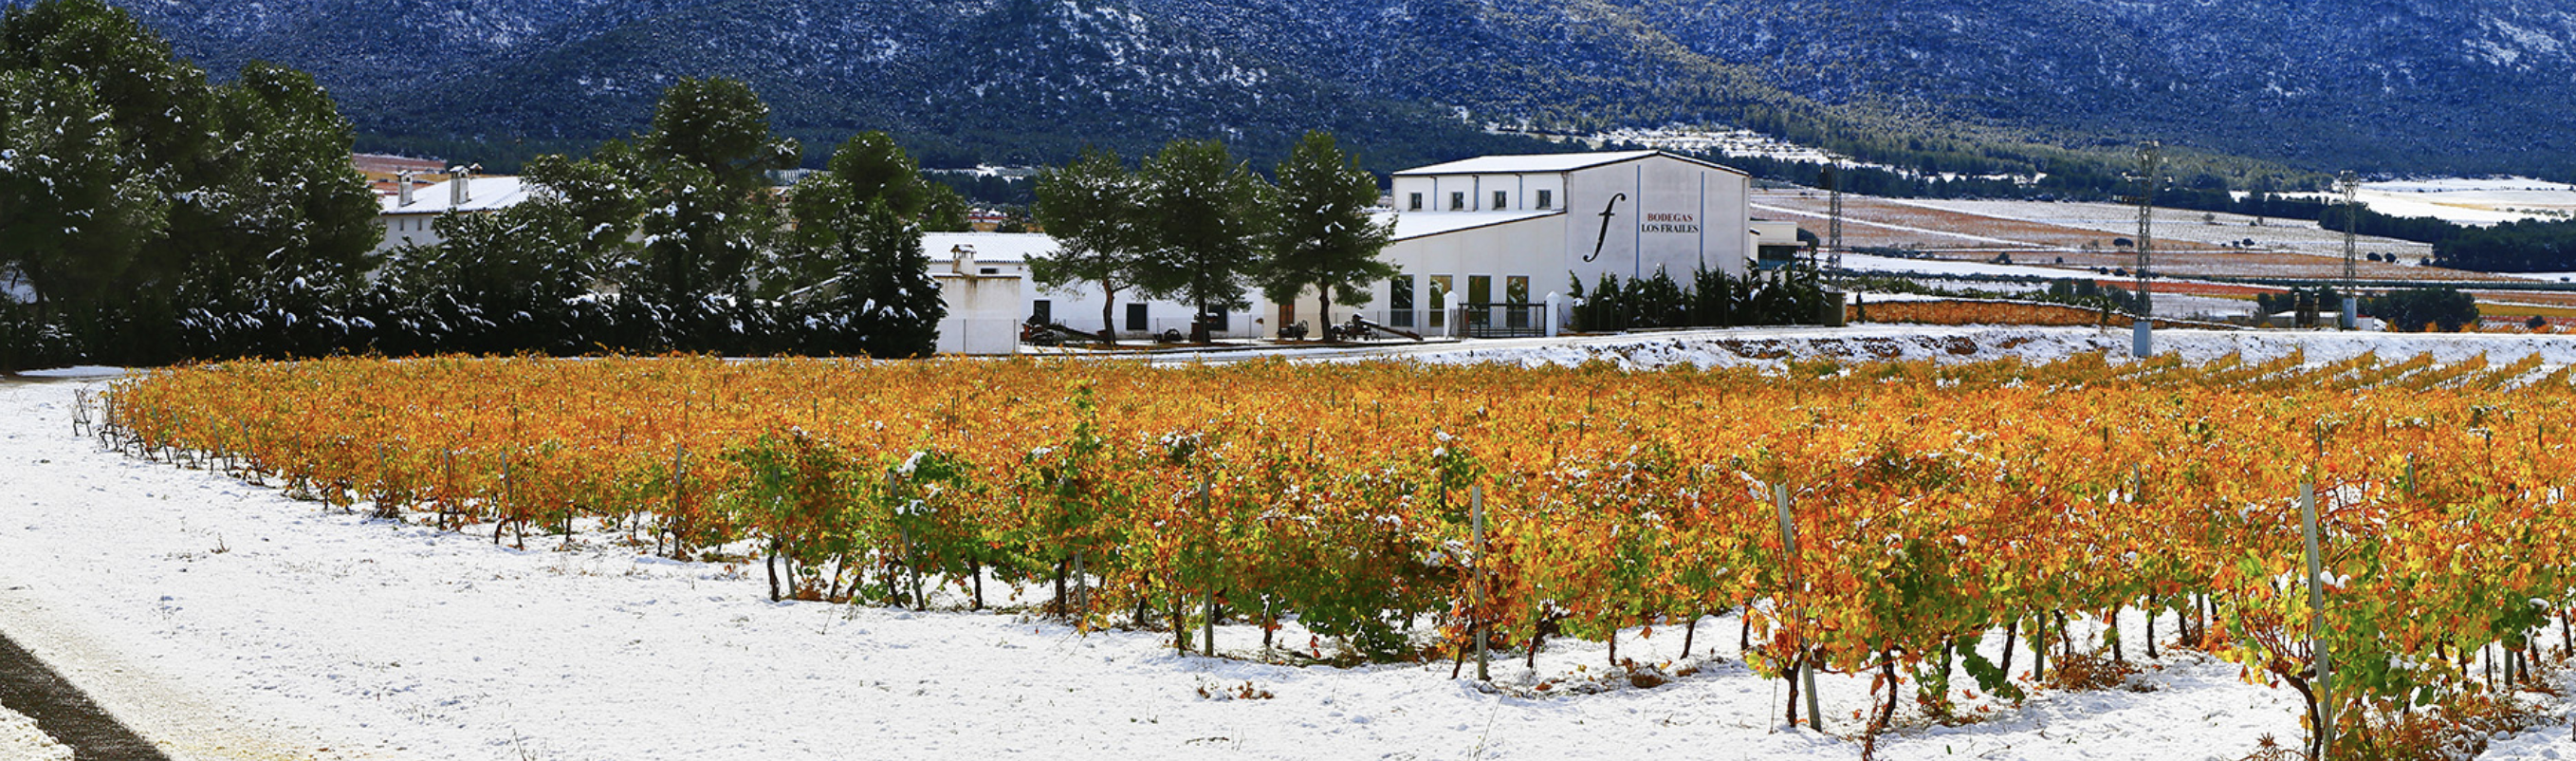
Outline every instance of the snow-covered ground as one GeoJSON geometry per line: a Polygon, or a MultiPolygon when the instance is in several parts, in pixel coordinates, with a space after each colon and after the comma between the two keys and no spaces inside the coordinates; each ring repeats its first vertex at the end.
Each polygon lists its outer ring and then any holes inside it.
{"type": "MultiPolygon", "coordinates": [[[[1700,622],[1694,659],[1680,658],[1680,631],[1624,632],[1621,656],[1699,672],[1653,689],[1614,684],[1596,694],[1532,696],[1530,685],[1592,683],[1607,659],[1603,644],[1557,640],[1526,670],[1515,653],[1497,657],[1495,692],[1449,677],[1449,663],[1333,668],[1171,655],[1164,634],[1112,631],[1083,634],[1016,614],[768,602],[758,570],[642,557],[600,541],[535,540],[523,551],[477,537],[343,513],[209,473],[125,458],[70,434],[74,392],[98,380],[0,381],[0,626],[177,758],[549,759],[1062,758],[1855,758],[1868,679],[1821,675],[1827,734],[1782,727],[1782,684],[1752,675],[1736,657],[1734,618],[1700,622]]],[[[2045,692],[2021,707],[1999,706],[1966,726],[1928,725],[1908,707],[1880,750],[1885,758],[2243,758],[2265,737],[2299,738],[2295,693],[2240,682],[2236,666],[2170,652],[2128,690],[2045,692]]],[[[1433,361],[1576,362],[1598,358],[1628,366],[1776,364],[1788,358],[2048,359],[2127,346],[2126,330],[1866,327],[1678,332],[1593,339],[1484,341],[1385,352],[1433,361]]],[[[2263,358],[2304,346],[2314,362],[2370,351],[2576,362],[2576,342],[2526,337],[2164,331],[2158,347],[2202,360],[2237,351],[2263,358]]],[[[2553,707],[2556,724],[2498,741],[2489,758],[2547,758],[2569,752],[2566,708],[2553,707]]],[[[1252,627],[1221,628],[1219,649],[1249,656],[1260,639],[1252,627]]]]}
{"type": "Polygon", "coordinates": [[[72,761],[74,755],[71,749],[58,743],[36,726],[34,720],[0,706],[0,758],[22,761],[72,761]]]}
{"type": "MultiPolygon", "coordinates": [[[[2259,220],[2250,216],[2171,209],[2157,209],[2155,232],[2158,239],[2224,246],[2252,239],[2254,249],[2341,258],[2343,233],[2324,229],[2316,222],[2273,218],[2259,220]]],[[[2097,231],[2115,235],[2135,234],[2138,214],[2132,205],[2104,203],[2000,200],[1902,199],[1899,204],[2097,231]]],[[[2398,257],[2399,261],[2412,262],[2431,255],[2431,244],[2361,235],[2357,241],[2358,251],[2398,257]]],[[[2373,203],[2373,210],[2388,211],[2373,203]]]]}
{"type": "MultiPolygon", "coordinates": [[[[2434,217],[2457,223],[2482,225],[2530,219],[2561,220],[2576,217],[2576,186],[2520,177],[2495,178],[2442,178],[2363,183],[2355,197],[2374,211],[2404,217],[2434,217]]],[[[2305,194],[2313,198],[2340,198],[2333,194],[2305,194]]]]}
{"type": "Polygon", "coordinates": [[[1987,276],[2091,279],[2097,277],[2089,269],[2015,264],[2000,264],[1924,258],[1920,259],[1892,257],[1847,252],[1842,257],[1843,266],[1854,271],[1934,277],[1987,276]]]}

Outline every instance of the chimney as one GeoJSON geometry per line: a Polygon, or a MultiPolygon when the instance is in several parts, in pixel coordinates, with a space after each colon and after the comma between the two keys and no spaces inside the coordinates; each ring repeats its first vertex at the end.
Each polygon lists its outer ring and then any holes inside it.
{"type": "Polygon", "coordinates": [[[470,198],[469,186],[471,175],[471,168],[463,166],[450,167],[451,205],[451,210],[457,207],[462,207],[470,198]]]}
{"type": "Polygon", "coordinates": [[[406,170],[396,173],[399,198],[399,207],[407,207],[415,202],[414,187],[414,173],[406,170]]]}
{"type": "Polygon", "coordinates": [[[954,272],[961,275],[976,275],[975,256],[974,247],[960,244],[952,247],[952,267],[954,272]]]}

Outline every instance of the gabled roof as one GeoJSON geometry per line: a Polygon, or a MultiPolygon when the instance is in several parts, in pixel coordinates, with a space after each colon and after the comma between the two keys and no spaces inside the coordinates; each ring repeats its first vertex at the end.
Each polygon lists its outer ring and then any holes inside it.
{"type": "Polygon", "coordinates": [[[1559,173],[1661,156],[1740,174],[1740,170],[1689,157],[1657,150],[1612,152],[1485,156],[1395,172],[1395,176],[1422,176],[1441,175],[1559,173]]]}
{"type": "Polygon", "coordinates": [[[470,196],[463,205],[451,205],[453,179],[415,188],[412,204],[402,204],[399,194],[380,197],[381,214],[441,214],[451,212],[494,211],[510,207],[527,200],[543,187],[516,176],[480,176],[471,178],[467,187],[470,196]]]}

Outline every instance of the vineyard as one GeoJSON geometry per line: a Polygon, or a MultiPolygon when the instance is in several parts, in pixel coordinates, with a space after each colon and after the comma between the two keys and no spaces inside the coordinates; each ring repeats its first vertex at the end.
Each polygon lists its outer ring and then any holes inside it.
{"type": "Polygon", "coordinates": [[[2565,368],[2356,358],[2311,366],[2295,355],[2267,362],[2137,363],[1795,365],[1786,373],[1262,363],[1182,369],[1105,363],[455,359],[230,364],[144,373],[84,402],[74,425],[127,452],[275,483],[327,503],[523,543],[533,536],[611,535],[667,557],[730,560],[763,567],[772,597],[921,607],[940,597],[985,605],[988,582],[1045,594],[1039,612],[1097,625],[1165,629],[1183,650],[1219,620],[1301,626],[1318,640],[1263,644],[1265,652],[1467,660],[1484,650],[1532,658],[1550,636],[1606,640],[1618,668],[1618,636],[1740,611],[1746,661],[1766,676],[1793,677],[1800,668],[1877,675],[1871,737],[1907,702],[1940,717],[1963,690],[2014,699],[2034,686],[2084,683],[2172,645],[2211,652],[2307,699],[2317,742],[2364,755],[2442,721],[2474,725],[2567,651],[2576,513],[2569,500],[2576,393],[2565,368]],[[2318,568],[2310,572],[2301,493],[2313,493],[2318,568]]]}

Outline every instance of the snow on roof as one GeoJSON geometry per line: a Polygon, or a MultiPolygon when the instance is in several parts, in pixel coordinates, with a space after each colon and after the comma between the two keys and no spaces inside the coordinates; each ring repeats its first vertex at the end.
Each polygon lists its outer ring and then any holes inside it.
{"type": "Polygon", "coordinates": [[[1528,211],[1436,212],[1421,212],[1406,214],[1397,214],[1393,212],[1376,212],[1373,218],[1382,223],[1392,216],[1397,226],[1392,239],[1398,241],[1564,214],[1562,210],[1528,211]]]}
{"type": "Polygon", "coordinates": [[[495,211],[513,206],[527,200],[543,187],[518,176],[472,176],[467,187],[470,196],[463,205],[451,205],[453,180],[444,181],[417,188],[413,191],[413,203],[403,204],[398,194],[380,198],[382,214],[440,214],[452,212],[495,211]]]}
{"type": "Polygon", "coordinates": [[[1059,244],[1050,236],[1039,233],[931,232],[923,234],[923,250],[934,263],[950,261],[955,248],[962,245],[971,248],[978,261],[1001,262],[1025,262],[1032,256],[1050,254],[1058,250],[1059,244]]]}
{"type": "Polygon", "coordinates": [[[1396,176],[1452,175],[1463,174],[1511,174],[1563,172],[1657,156],[1663,156],[1732,172],[1737,170],[1680,155],[1652,150],[1635,151],[1550,154],[1503,155],[1486,156],[1399,171],[1396,176]]]}

